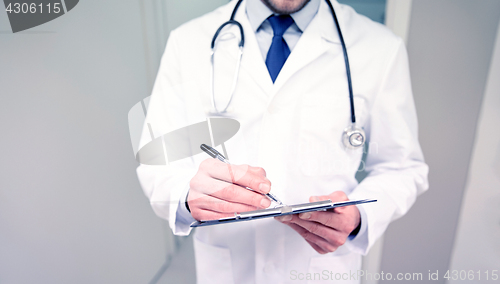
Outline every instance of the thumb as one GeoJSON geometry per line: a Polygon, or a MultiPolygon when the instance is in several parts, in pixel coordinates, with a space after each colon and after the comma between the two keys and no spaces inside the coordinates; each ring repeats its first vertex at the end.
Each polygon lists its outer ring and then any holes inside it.
{"type": "Polygon", "coordinates": [[[316,202],[328,200],[331,198],[327,195],[323,196],[311,196],[309,199],[310,202],[316,202]]]}
{"type": "MultiPolygon", "coordinates": [[[[328,200],[330,200],[333,198],[329,195],[325,195],[323,196],[311,196],[309,199],[310,202],[316,202],[328,200]]],[[[333,209],[333,212],[341,214],[342,212],[343,214],[346,209],[346,206],[341,206],[343,207],[337,207],[333,209]]]]}
{"type": "Polygon", "coordinates": [[[334,212],[339,214],[344,213],[344,212],[347,208],[346,207],[348,206],[344,206],[342,207],[338,207],[334,208],[334,212]]]}

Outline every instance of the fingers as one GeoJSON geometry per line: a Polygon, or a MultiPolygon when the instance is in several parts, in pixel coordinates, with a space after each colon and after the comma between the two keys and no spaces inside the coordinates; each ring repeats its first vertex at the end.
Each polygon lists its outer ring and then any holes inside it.
{"type": "Polygon", "coordinates": [[[204,221],[215,220],[228,217],[233,217],[235,213],[223,213],[206,210],[202,209],[192,213],[193,218],[199,221],[204,221]]]}
{"type": "Polygon", "coordinates": [[[211,220],[225,217],[234,216],[234,212],[246,212],[270,207],[271,202],[267,197],[258,192],[247,189],[243,186],[247,186],[253,189],[260,189],[260,192],[266,193],[270,191],[270,182],[266,177],[265,171],[261,168],[257,168],[244,165],[229,165],[214,159],[208,159],[201,163],[197,174],[190,180],[190,188],[188,196],[188,204],[191,211],[191,215],[198,220],[211,220]]]}
{"type": "Polygon", "coordinates": [[[232,202],[250,205],[254,207],[261,208],[268,208],[272,202],[267,197],[259,193],[251,191],[241,186],[227,183],[219,180],[215,180],[214,183],[219,185],[222,189],[209,194],[218,198],[232,202]]]}
{"type": "Polygon", "coordinates": [[[196,207],[201,209],[208,210],[221,213],[231,213],[234,215],[235,212],[243,212],[257,210],[257,207],[251,206],[244,204],[230,202],[213,197],[208,195],[201,198],[195,200],[189,201],[189,204],[193,204],[196,207]]]}
{"type": "Polygon", "coordinates": [[[227,217],[232,217],[237,212],[243,212],[257,210],[258,208],[251,206],[243,204],[229,202],[210,196],[206,195],[200,198],[194,199],[188,201],[191,211],[191,215],[198,220],[212,220],[227,217]]]}
{"type": "MultiPolygon", "coordinates": [[[[296,231],[299,235],[306,234],[306,230],[296,224],[290,223],[287,225],[289,226],[296,231]]],[[[325,254],[329,252],[327,251],[326,251],[316,244],[315,243],[308,240],[306,240],[311,246],[314,249],[319,253],[321,254],[325,254]]]]}
{"type": "Polygon", "coordinates": [[[248,187],[255,191],[265,194],[270,192],[271,182],[267,179],[265,170],[261,168],[248,166],[249,165],[230,165],[214,159],[206,159],[199,167],[212,178],[240,185],[244,187],[248,187]]]}
{"type": "MultiPolygon", "coordinates": [[[[295,215],[291,222],[295,223],[305,229],[312,234],[316,235],[327,241],[331,245],[336,248],[344,244],[345,242],[345,237],[347,237],[347,234],[333,229],[320,223],[300,219],[295,215]]],[[[325,249],[329,250],[327,247],[321,246],[325,249]]]]}
{"type": "Polygon", "coordinates": [[[328,253],[328,252],[324,250],[320,247],[314,243],[310,242],[311,241],[307,241],[311,246],[314,249],[320,254],[324,254],[328,253]]]}
{"type": "Polygon", "coordinates": [[[322,224],[328,227],[341,233],[350,233],[358,226],[361,221],[359,210],[356,206],[351,205],[349,206],[334,208],[335,209],[343,208],[340,212],[338,210],[324,211],[310,212],[302,213],[298,215],[299,219],[308,221],[315,222],[322,224]]]}
{"type": "MultiPolygon", "coordinates": [[[[308,228],[304,227],[304,223],[299,224],[295,220],[291,221],[286,221],[282,223],[289,225],[293,229],[309,243],[316,244],[312,247],[319,253],[322,254],[330,252],[334,252],[338,247],[342,245],[336,239],[334,240],[326,239],[309,230],[308,228]]],[[[313,223],[314,222],[304,221],[305,222],[313,223]]],[[[317,225],[322,226],[321,223],[317,225]]]]}
{"type": "Polygon", "coordinates": [[[316,222],[324,225],[332,229],[340,231],[340,229],[344,227],[344,223],[345,223],[342,217],[338,213],[332,212],[318,211],[316,212],[309,212],[298,214],[299,219],[303,220],[308,221],[316,222]]]}
{"type": "Polygon", "coordinates": [[[330,200],[333,202],[347,201],[349,200],[346,194],[342,191],[336,191],[328,195],[320,196],[311,196],[309,199],[310,202],[315,202],[319,201],[330,200]]]}
{"type": "MultiPolygon", "coordinates": [[[[346,194],[342,191],[336,191],[328,195],[320,196],[311,196],[309,199],[310,202],[315,202],[319,201],[330,200],[333,202],[338,202],[347,201],[349,200],[346,194]]],[[[334,212],[339,213],[343,213],[346,209],[346,207],[337,207],[333,209],[334,212]]]]}
{"type": "Polygon", "coordinates": [[[235,203],[245,204],[259,209],[268,208],[272,202],[266,197],[259,193],[251,191],[238,185],[236,185],[223,181],[204,176],[200,176],[191,186],[194,190],[204,194],[212,196],[219,199],[235,203]]]}

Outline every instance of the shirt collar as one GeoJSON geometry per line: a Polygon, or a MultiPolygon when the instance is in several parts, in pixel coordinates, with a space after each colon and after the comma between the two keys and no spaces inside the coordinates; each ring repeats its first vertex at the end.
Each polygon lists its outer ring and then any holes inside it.
{"type": "MultiPolygon", "coordinates": [[[[258,32],[257,31],[261,25],[269,16],[273,15],[273,12],[260,0],[247,0],[246,9],[247,15],[252,28],[254,32],[258,32]]],[[[303,33],[307,27],[317,13],[320,5],[320,0],[310,0],[306,5],[306,6],[299,11],[290,15],[293,19],[295,23],[303,33]]]]}

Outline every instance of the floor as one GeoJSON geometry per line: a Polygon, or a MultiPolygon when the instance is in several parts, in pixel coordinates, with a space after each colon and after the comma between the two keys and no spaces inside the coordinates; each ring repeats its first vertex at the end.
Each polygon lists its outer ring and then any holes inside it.
{"type": "Polygon", "coordinates": [[[196,275],[194,257],[193,238],[192,240],[193,234],[191,234],[188,238],[184,240],[177,254],[173,258],[171,264],[162,276],[157,283],[160,284],[174,283],[187,284],[196,284],[196,275]]]}

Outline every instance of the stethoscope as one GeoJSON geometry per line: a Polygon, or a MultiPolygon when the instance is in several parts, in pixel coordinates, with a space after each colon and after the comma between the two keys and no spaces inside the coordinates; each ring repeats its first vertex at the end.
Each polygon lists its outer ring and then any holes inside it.
{"type": "MultiPolygon", "coordinates": [[[[211,54],[211,66],[212,64],[211,75],[212,103],[213,109],[218,113],[225,113],[232,100],[238,79],[244,45],[245,41],[243,27],[238,21],[234,20],[235,15],[239,7],[243,0],[238,0],[229,20],[221,25],[217,30],[213,37],[211,44],[212,53],[211,54]],[[215,102],[214,69],[214,60],[216,41],[222,29],[229,25],[234,25],[238,27],[240,32],[240,38],[238,56],[235,73],[231,87],[225,107],[220,112],[215,102]]],[[[336,14],[330,1],[326,0],[327,3],[332,13],[340,39],[344,57],[349,92],[351,119],[351,125],[345,129],[342,136],[342,140],[345,147],[349,149],[360,149],[365,143],[365,133],[363,129],[356,126],[356,122],[352,84],[349,61],[346,47],[336,14]]]]}

